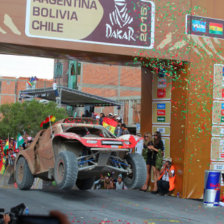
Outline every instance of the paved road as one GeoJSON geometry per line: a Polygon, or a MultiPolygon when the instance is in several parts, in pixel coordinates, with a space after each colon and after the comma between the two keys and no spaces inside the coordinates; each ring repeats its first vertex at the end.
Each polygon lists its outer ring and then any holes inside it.
{"type": "Polygon", "coordinates": [[[148,192],[143,192],[131,190],[117,191],[113,190],[75,191],[65,192],[53,190],[51,191],[44,191],[38,190],[22,191],[14,189],[0,189],[0,207],[5,207],[8,211],[11,207],[23,202],[29,207],[30,213],[37,214],[47,214],[51,210],[59,210],[67,214],[72,223],[89,224],[98,224],[102,223],[113,224],[155,224],[178,223],[202,223],[223,224],[224,216],[224,208],[204,208],[201,201],[187,200],[166,196],[154,195],[148,192]]]}

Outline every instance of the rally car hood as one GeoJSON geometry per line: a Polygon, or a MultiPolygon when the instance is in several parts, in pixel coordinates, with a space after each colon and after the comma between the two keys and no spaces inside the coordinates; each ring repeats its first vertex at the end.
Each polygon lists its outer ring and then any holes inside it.
{"type": "Polygon", "coordinates": [[[67,133],[63,133],[55,135],[54,137],[61,137],[67,139],[78,141],[87,147],[95,148],[93,147],[100,148],[116,148],[114,147],[121,148],[133,148],[136,146],[137,142],[141,140],[142,138],[139,137],[134,135],[126,135],[120,136],[119,138],[115,138],[95,137],[88,137],[90,136],[85,137],[81,137],[77,134],[68,132],[67,133]]]}

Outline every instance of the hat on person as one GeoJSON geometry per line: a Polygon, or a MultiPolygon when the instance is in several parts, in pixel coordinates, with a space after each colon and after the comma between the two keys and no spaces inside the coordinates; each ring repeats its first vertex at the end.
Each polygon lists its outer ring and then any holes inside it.
{"type": "Polygon", "coordinates": [[[122,178],[122,174],[119,174],[118,177],[122,178]]]}
{"type": "Polygon", "coordinates": [[[111,113],[108,114],[111,116],[113,116],[113,114],[111,113]]]}
{"type": "Polygon", "coordinates": [[[168,157],[165,159],[165,161],[172,162],[172,158],[168,157]]]}

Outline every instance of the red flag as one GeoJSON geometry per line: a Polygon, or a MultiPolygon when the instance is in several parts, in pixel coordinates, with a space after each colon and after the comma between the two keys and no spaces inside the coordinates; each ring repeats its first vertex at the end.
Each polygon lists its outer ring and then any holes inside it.
{"type": "Polygon", "coordinates": [[[40,127],[43,127],[43,125],[47,124],[51,121],[52,122],[54,122],[56,118],[54,117],[56,116],[50,115],[52,116],[48,116],[45,120],[41,122],[40,127]]]}

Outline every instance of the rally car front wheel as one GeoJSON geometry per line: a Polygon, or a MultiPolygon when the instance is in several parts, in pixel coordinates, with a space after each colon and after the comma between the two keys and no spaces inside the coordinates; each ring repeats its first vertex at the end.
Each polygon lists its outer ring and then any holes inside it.
{"type": "Polygon", "coordinates": [[[75,185],[77,177],[78,171],[78,163],[75,154],[69,151],[61,151],[56,158],[56,160],[54,170],[54,178],[59,189],[70,189],[75,185]]]}
{"type": "Polygon", "coordinates": [[[15,173],[16,178],[16,182],[19,189],[24,190],[29,190],[33,184],[34,178],[30,170],[27,162],[25,158],[24,157],[20,157],[17,162],[16,165],[16,175],[15,173]]]}
{"type": "Polygon", "coordinates": [[[141,188],[144,184],[146,180],[147,172],[146,164],[144,159],[141,155],[137,154],[128,154],[126,158],[126,160],[130,168],[131,172],[130,172],[125,176],[124,177],[124,182],[128,189],[137,189],[141,188]]]}

